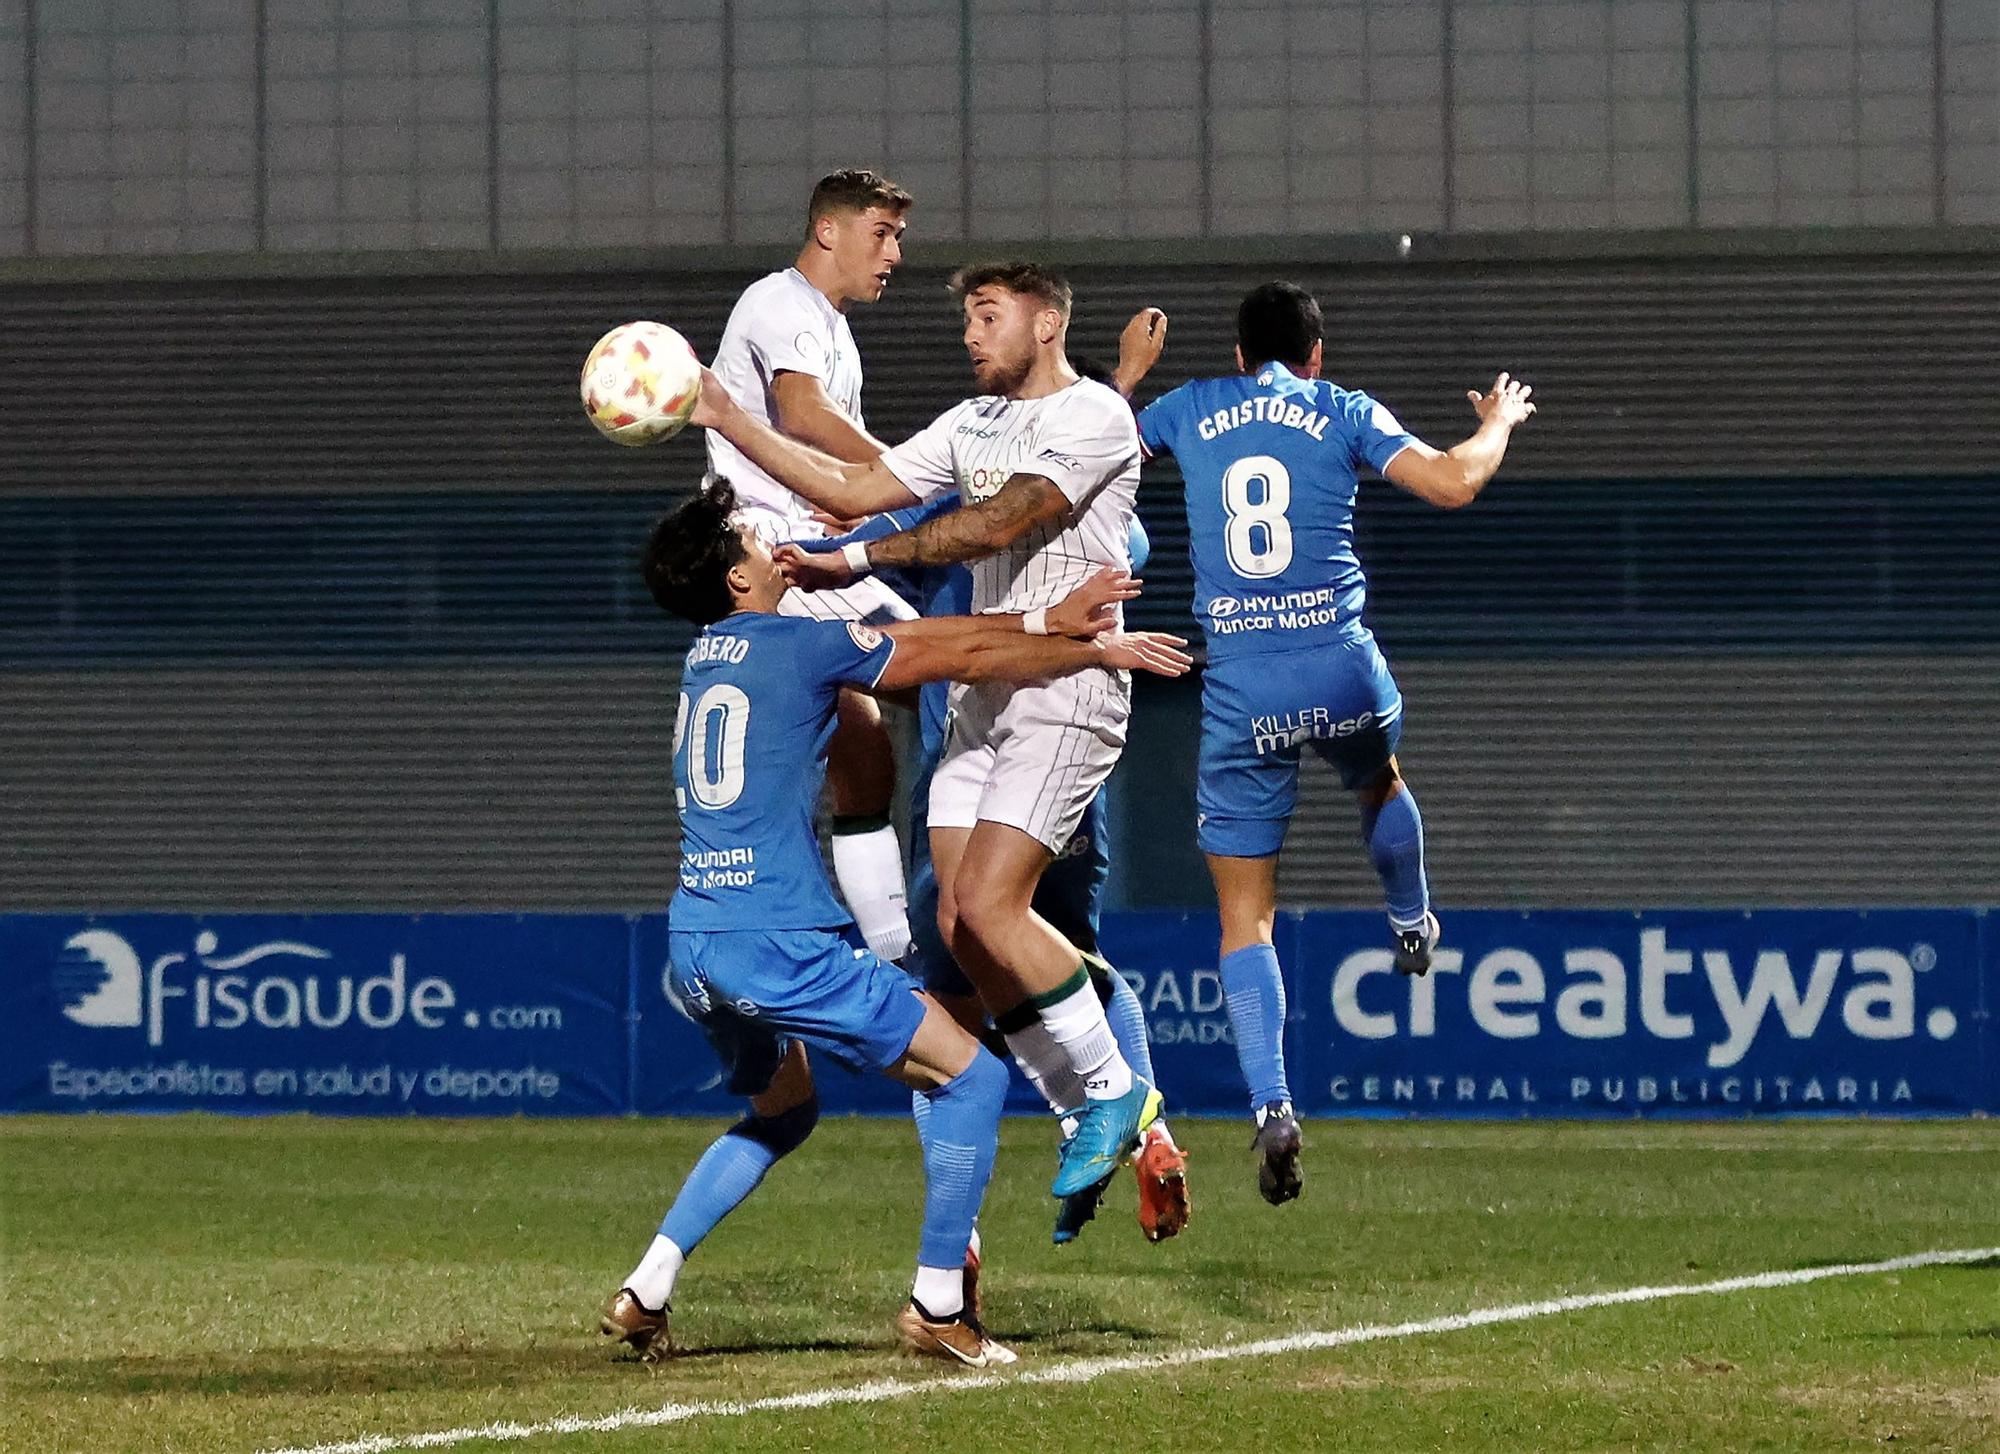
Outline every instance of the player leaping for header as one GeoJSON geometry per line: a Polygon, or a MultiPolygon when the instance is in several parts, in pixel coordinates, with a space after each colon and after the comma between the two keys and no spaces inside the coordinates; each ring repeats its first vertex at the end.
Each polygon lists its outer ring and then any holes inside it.
{"type": "Polygon", "coordinates": [[[900,970],[856,943],[852,921],[833,898],[814,832],[815,809],[841,690],[899,691],[937,680],[1043,682],[1082,672],[1140,668],[1178,676],[1191,664],[1176,637],[1116,632],[1110,605],[1135,593],[1129,578],[1098,572],[1038,615],[1047,635],[1028,634],[1022,614],[913,620],[884,627],[790,618],[777,613],[787,583],[756,534],[732,520],[733,492],[714,481],[655,530],[644,556],[645,579],[661,607],[701,626],[683,667],[672,764],[683,839],[679,889],[669,909],[670,984],[723,1060],[732,1090],[751,1097],[751,1114],[712,1144],[688,1177],[648,1251],[604,1309],[600,1327],[653,1359],[671,1350],[668,1304],[687,1255],[815,1126],[818,1106],[805,1046],[859,1070],[884,1072],[923,1095],[928,1113],[924,1231],[911,1299],[896,1323],[905,1350],[971,1366],[1014,1361],[1011,1352],[984,1335],[968,1284],[978,1264],[967,1253],[993,1160],[1007,1074],[999,1062],[900,970]]]}
{"type": "MultiPolygon", "coordinates": [[[[846,461],[871,461],[886,447],[865,428],[861,404],[863,373],[847,315],[853,305],[878,302],[902,256],[902,239],[913,198],[895,183],[871,171],[847,168],[821,177],[810,197],[805,238],[791,266],[767,275],[745,289],[730,315],[712,366],[743,407],[784,434],[846,461]]],[[[895,771],[892,745],[873,699],[851,690],[842,694],[838,730],[830,751],[831,849],[837,882],[870,947],[887,959],[901,959],[910,941],[901,848],[889,818],[895,771]]],[[[739,522],[750,526],[768,546],[824,534],[809,505],[736,451],[723,436],[707,436],[711,479],[727,478],[735,491],[739,522]]],[[[788,593],[779,608],[782,614],[882,623],[915,617],[915,610],[872,579],[843,592],[788,593]]]]}
{"type": "MultiPolygon", "coordinates": [[[[1127,569],[1127,538],[1137,485],[1138,445],[1130,408],[1114,390],[1079,377],[1065,357],[1071,290],[1058,275],[1032,263],[964,269],[953,281],[965,316],[965,341],[981,391],[869,465],[845,464],[784,438],[736,407],[711,375],[692,421],[718,431],[768,474],[840,518],[859,518],[957,489],[965,506],[907,531],[831,556],[784,551],[786,571],[797,585],[836,589],[876,566],[973,563],[977,612],[1023,612],[1033,629],[1046,609],[1100,568],[1127,569]]],[[[1124,744],[1130,701],[1129,676],[1106,669],[1036,685],[965,684],[952,691],[953,726],[930,793],[931,840],[940,888],[940,927],[1024,1070],[1058,1103],[1054,1082],[1073,1080],[1083,1092],[1076,1132],[1065,1142],[1052,1193],[1062,1199],[1104,1180],[1160,1112],[1163,1098],[1121,1056],[1080,951],[1031,910],[1035,885],[1114,766],[1124,744]]]]}
{"type": "MultiPolygon", "coordinates": [[[[1037,884],[1032,909],[1082,951],[1120,1052],[1141,1077],[1154,1079],[1146,1017],[1135,990],[1099,951],[1100,906],[1111,865],[1106,789],[1093,798],[1075,833],[1037,884]]],[[[976,988],[951,957],[936,925],[940,891],[931,861],[927,820],[929,785],[945,746],[949,684],[933,683],[920,692],[920,764],[911,782],[911,945],[902,965],[972,1033],[984,1034],[988,1019],[976,988]]],[[[1150,1242],[1178,1236],[1190,1217],[1190,1196],[1185,1159],[1163,1115],[1147,1128],[1133,1161],[1139,1225],[1150,1242]]],[[[970,612],[974,585],[968,566],[891,569],[879,577],[923,615],[960,615],[970,612]]],[[[1106,384],[1128,398],[1163,350],[1168,321],[1157,308],[1137,312],[1122,334],[1118,368],[1109,371],[1072,359],[1080,374],[1106,384]]],[[[903,531],[960,506],[955,493],[874,518],[848,534],[812,544],[812,550],[836,550],[903,531]]],[[[1052,1236],[1059,1246],[1073,1241],[1096,1214],[1109,1178],[1061,1202],[1052,1236]]],[[[1066,1118],[1082,1104],[1082,1089],[1073,1079],[1065,1085],[1044,1084],[1057,1115],[1066,1118]]],[[[1135,516],[1127,544],[1134,571],[1141,570],[1151,545],[1135,516]]],[[[921,1136],[927,1106],[920,1095],[911,1097],[921,1136]]]]}
{"type": "Polygon", "coordinates": [[[1427,898],[1421,818],[1394,756],[1402,725],[1401,694],[1362,616],[1366,583],[1353,547],[1353,513],[1362,465],[1429,503],[1448,509],[1470,504],[1499,468],[1513,428],[1534,413],[1529,387],[1501,373],[1488,394],[1468,393],[1481,425],[1470,437],[1443,453],[1414,437],[1371,396],[1322,380],[1322,314],[1316,300],[1295,285],[1271,282],[1250,292],[1238,310],[1237,375],[1191,381],[1141,411],[1138,427],[1148,457],[1172,452],[1183,474],[1199,617],[1208,641],[1197,791],[1198,837],[1215,881],[1221,916],[1220,971],[1229,1015],[1258,1130],[1260,1191],[1275,1206],[1300,1194],[1299,1136],[1283,1062],[1284,990],[1273,942],[1279,852],[1295,807],[1302,745],[1333,764],[1359,804],[1363,839],[1384,888],[1400,972],[1425,974],[1441,930],[1427,898]]]}

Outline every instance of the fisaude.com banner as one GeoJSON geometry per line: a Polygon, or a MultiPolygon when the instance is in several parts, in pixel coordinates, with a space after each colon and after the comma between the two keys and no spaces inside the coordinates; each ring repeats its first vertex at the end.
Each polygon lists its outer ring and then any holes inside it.
{"type": "MultiPolygon", "coordinates": [[[[1308,1114],[1563,1116],[1964,1113],[2000,1110],[2000,939],[1983,910],[1452,912],[1430,976],[1396,975],[1381,916],[1346,912],[1280,916],[1277,935],[1288,988],[1287,1048],[1293,1097],[1308,1114]]],[[[702,1035],[674,1006],[665,981],[665,915],[0,915],[0,1109],[468,1115],[725,1113],[735,1108],[702,1035]]],[[[1179,1112],[1241,1114],[1246,1105],[1218,972],[1214,916],[1154,912],[1107,915],[1103,946],[1140,995],[1159,1080],[1179,1112]]],[[[830,1070],[820,1080],[828,1110],[897,1113],[908,1104],[904,1092],[830,1070]]],[[[1032,1110],[1033,1095],[1017,1084],[1013,1109],[1032,1110]]]]}
{"type": "Polygon", "coordinates": [[[12,1110],[182,1110],[364,1114],[604,1114],[625,1109],[629,927],[619,916],[193,916],[147,915],[0,915],[0,1047],[4,1047],[5,1105],[12,1110]]]}

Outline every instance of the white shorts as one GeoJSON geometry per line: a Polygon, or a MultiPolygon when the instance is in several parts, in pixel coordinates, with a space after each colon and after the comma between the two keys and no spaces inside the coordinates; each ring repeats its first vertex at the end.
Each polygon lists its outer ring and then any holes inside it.
{"type": "Polygon", "coordinates": [[[932,828],[969,828],[979,821],[999,822],[1022,830],[1057,854],[1069,843],[1090,803],[1112,771],[1124,747],[1130,711],[1130,681],[1127,673],[1091,669],[1030,687],[996,683],[953,685],[945,746],[930,789],[929,824],[932,828]]]}
{"type": "MultiPolygon", "coordinates": [[[[919,613],[893,591],[873,577],[862,577],[844,588],[811,592],[790,589],[779,602],[778,614],[812,619],[856,621],[878,626],[892,622],[917,619],[919,613]]],[[[760,506],[743,506],[731,517],[740,525],[747,525],[767,544],[774,547],[789,540],[808,543],[797,523],[760,506]]]]}

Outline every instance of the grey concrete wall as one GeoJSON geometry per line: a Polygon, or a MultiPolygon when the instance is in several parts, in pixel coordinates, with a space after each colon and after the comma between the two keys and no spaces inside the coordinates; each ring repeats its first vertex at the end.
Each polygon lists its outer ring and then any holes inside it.
{"type": "Polygon", "coordinates": [[[635,0],[63,0],[0,0],[0,256],[749,243],[792,238],[810,181],[834,165],[878,165],[919,194],[921,237],[975,240],[1833,224],[1909,227],[2000,222],[2000,6],[1988,0],[635,0]]]}

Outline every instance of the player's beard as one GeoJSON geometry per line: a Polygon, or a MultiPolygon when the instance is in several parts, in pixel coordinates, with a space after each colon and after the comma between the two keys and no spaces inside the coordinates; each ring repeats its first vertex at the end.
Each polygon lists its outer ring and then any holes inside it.
{"type": "Polygon", "coordinates": [[[974,365],[975,384],[985,393],[1000,396],[1010,396],[1024,384],[1033,368],[1034,356],[1032,350],[1025,349],[1010,358],[989,357],[984,363],[974,365]]]}

